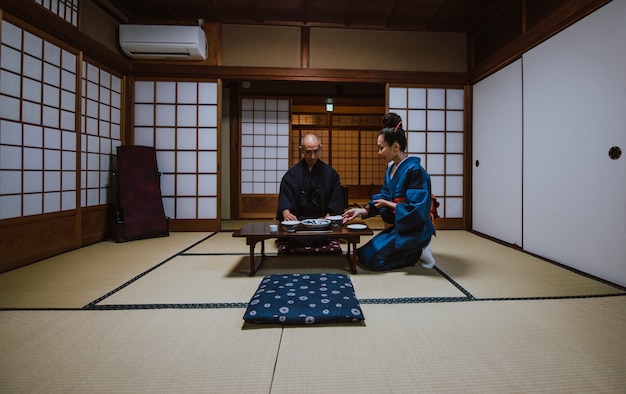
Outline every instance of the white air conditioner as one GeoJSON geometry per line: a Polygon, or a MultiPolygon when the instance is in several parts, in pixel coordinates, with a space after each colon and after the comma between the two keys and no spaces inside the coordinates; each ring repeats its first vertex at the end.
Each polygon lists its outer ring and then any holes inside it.
{"type": "Polygon", "coordinates": [[[127,55],[133,58],[148,58],[202,60],[206,59],[207,55],[207,43],[206,36],[203,30],[200,26],[154,25],[129,25],[119,25],[119,40],[121,48],[127,55]]]}

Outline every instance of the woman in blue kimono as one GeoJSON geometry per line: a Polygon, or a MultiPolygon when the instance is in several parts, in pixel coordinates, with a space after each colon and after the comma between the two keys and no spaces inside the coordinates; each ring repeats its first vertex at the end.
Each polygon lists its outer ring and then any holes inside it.
{"type": "Polygon", "coordinates": [[[430,176],[420,164],[420,158],[410,157],[405,153],[407,142],[405,133],[399,122],[395,127],[382,128],[377,140],[379,155],[389,163],[382,188],[378,194],[372,196],[371,201],[362,208],[353,208],[343,213],[343,223],[348,222],[360,215],[364,218],[379,214],[385,222],[394,225],[378,234],[357,251],[358,256],[362,265],[372,270],[385,271],[407,266],[414,266],[420,259],[422,267],[431,268],[436,265],[429,245],[431,238],[435,233],[434,226],[430,218],[431,200],[431,189],[430,176]]]}

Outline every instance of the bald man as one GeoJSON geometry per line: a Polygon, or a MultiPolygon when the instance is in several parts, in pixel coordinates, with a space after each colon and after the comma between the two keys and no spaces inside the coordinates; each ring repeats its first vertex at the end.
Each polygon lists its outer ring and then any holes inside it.
{"type": "Polygon", "coordinates": [[[283,176],[280,187],[277,216],[277,220],[300,220],[314,218],[321,218],[331,215],[341,215],[344,211],[344,201],[338,173],[331,167],[319,159],[322,144],[320,138],[314,134],[307,134],[301,138],[300,149],[302,159],[283,176]]]}

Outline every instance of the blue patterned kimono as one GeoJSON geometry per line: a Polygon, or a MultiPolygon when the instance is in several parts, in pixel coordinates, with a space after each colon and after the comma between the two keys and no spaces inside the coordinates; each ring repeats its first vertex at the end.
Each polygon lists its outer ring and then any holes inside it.
{"type": "Polygon", "coordinates": [[[395,175],[391,178],[392,164],[387,169],[383,186],[379,194],[373,195],[369,205],[369,216],[380,214],[385,223],[394,224],[377,235],[356,251],[362,264],[369,269],[379,271],[390,270],[405,266],[412,266],[417,263],[421,255],[422,248],[428,244],[435,233],[434,226],[429,216],[431,205],[431,189],[430,176],[420,164],[420,159],[416,157],[409,157],[398,165],[395,175]],[[395,210],[385,207],[379,210],[373,205],[373,200],[382,199],[398,202],[395,210]]]}

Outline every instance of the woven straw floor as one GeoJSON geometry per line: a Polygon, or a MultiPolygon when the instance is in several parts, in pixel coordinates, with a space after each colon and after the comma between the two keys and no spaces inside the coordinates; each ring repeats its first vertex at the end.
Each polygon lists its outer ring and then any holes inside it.
{"type": "Polygon", "coordinates": [[[569,270],[464,231],[439,231],[432,244],[438,267],[429,271],[419,266],[381,273],[362,270],[350,275],[365,316],[365,324],[335,324],[311,326],[252,325],[243,323],[244,308],[264,275],[276,273],[329,272],[349,273],[345,256],[277,256],[274,242],[265,242],[269,256],[255,277],[248,277],[248,246],[228,230],[216,233],[173,233],[168,237],[122,243],[103,242],[0,275],[0,392],[55,393],[165,392],[176,393],[328,393],[503,392],[626,393],[626,289],[569,270]]]}

